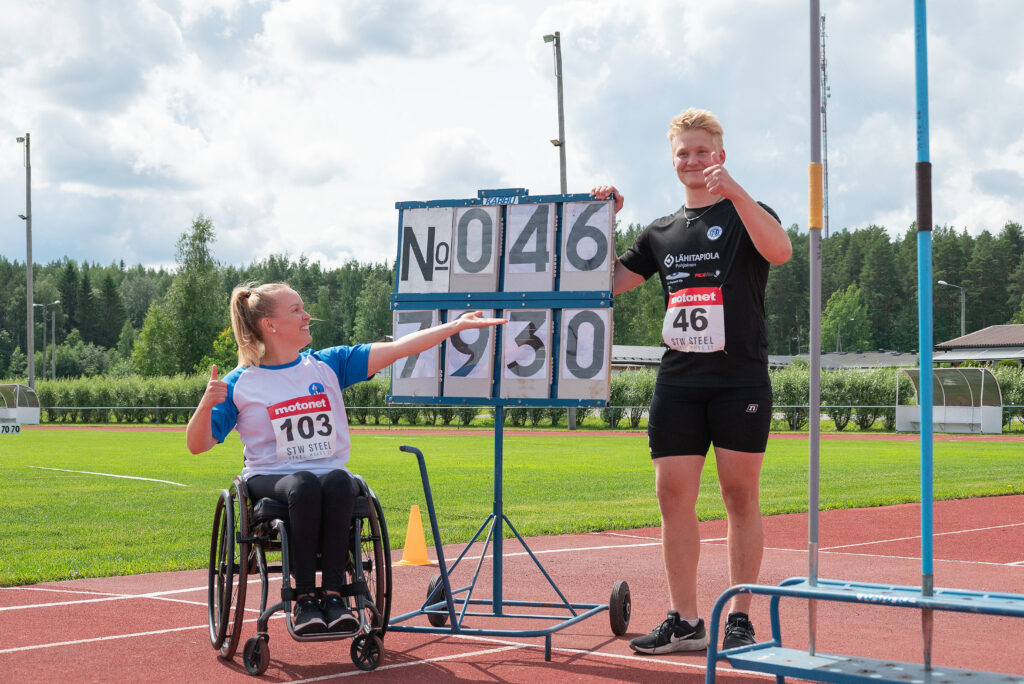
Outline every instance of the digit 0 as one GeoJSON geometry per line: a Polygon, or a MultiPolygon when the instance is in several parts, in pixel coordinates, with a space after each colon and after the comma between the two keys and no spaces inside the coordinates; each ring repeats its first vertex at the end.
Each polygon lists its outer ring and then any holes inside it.
{"type": "Polygon", "coordinates": [[[583,310],[573,316],[567,326],[566,357],[566,365],[571,373],[576,377],[582,379],[591,379],[598,375],[603,368],[605,356],[605,327],[604,322],[596,312],[589,310],[583,310]],[[593,352],[589,364],[585,366],[581,365],[579,355],[579,342],[581,327],[591,325],[593,336],[593,352]]]}

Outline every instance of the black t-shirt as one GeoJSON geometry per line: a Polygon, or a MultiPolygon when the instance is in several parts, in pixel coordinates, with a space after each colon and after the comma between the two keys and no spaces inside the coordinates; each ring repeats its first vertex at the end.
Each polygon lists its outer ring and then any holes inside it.
{"type": "MultiPolygon", "coordinates": [[[[705,212],[703,207],[688,212],[693,220],[688,225],[685,208],[651,223],[619,259],[627,269],[647,278],[658,272],[667,304],[669,295],[683,288],[721,286],[724,305],[725,346],[723,351],[707,353],[683,352],[668,348],[662,359],[657,382],[674,385],[693,387],[738,387],[769,384],[766,325],[764,303],[765,291],[770,264],[757,250],[731,201],[724,198],[705,212]]],[[[768,206],[761,204],[777,221],[778,215],[768,206]]]]}

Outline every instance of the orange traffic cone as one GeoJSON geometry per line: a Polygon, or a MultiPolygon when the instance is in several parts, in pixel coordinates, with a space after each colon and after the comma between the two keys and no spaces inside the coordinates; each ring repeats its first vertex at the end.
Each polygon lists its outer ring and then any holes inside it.
{"type": "Polygon", "coordinates": [[[411,507],[402,559],[394,564],[398,565],[411,566],[438,565],[438,561],[433,561],[428,558],[420,512],[418,504],[411,507]]]}

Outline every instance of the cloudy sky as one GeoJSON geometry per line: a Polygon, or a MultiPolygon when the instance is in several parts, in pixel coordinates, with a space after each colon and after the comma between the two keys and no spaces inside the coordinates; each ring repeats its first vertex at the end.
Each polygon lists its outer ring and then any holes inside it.
{"type": "MultiPolygon", "coordinates": [[[[726,128],[727,169],[757,198],[774,207],[785,224],[806,228],[810,126],[808,2],[800,0],[605,0],[548,2],[539,0],[0,0],[0,255],[24,262],[25,171],[18,136],[31,132],[35,262],[69,257],[80,261],[173,264],[175,241],[199,212],[214,220],[218,261],[239,265],[283,251],[336,266],[346,260],[391,261],[396,255],[397,201],[474,197],[480,188],[526,187],[535,195],[559,190],[556,95],[552,46],[541,37],[557,30],[562,37],[569,192],[585,192],[597,183],[616,183],[627,199],[620,220],[645,223],[677,209],[684,197],[672,171],[665,129],[670,117],[691,104],[715,110],[726,128]]],[[[975,233],[1024,218],[1024,3],[1018,0],[932,0],[928,9],[935,222],[975,233]]],[[[831,99],[827,111],[831,230],[877,224],[902,234],[914,219],[915,115],[912,0],[824,0],[831,99]]]]}

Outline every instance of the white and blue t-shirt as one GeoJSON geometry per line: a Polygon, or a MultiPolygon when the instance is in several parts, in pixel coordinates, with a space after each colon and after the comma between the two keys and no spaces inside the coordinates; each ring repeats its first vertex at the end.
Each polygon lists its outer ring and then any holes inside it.
{"type": "Polygon", "coordinates": [[[212,434],[221,443],[233,428],[237,428],[244,446],[243,478],[263,474],[286,474],[303,470],[319,475],[338,469],[344,469],[349,457],[350,443],[342,389],[367,379],[370,344],[342,346],[301,353],[298,359],[288,364],[255,367],[241,366],[230,372],[224,379],[228,386],[228,398],[213,408],[211,415],[212,434]]]}

